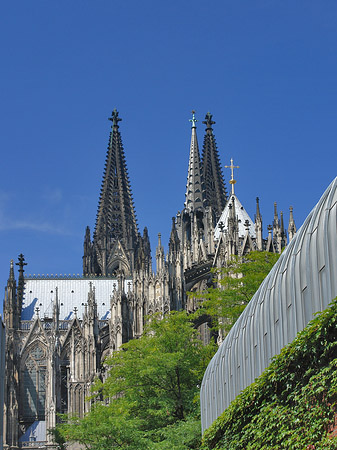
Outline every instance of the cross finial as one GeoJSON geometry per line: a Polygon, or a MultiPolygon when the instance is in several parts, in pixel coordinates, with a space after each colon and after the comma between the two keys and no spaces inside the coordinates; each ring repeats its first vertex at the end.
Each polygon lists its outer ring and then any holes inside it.
{"type": "Polygon", "coordinates": [[[193,110],[191,111],[192,115],[192,119],[189,119],[189,120],[192,124],[192,128],[196,128],[196,122],[198,121],[195,117],[195,112],[197,111],[193,110]]]}
{"type": "Polygon", "coordinates": [[[74,309],[74,313],[75,317],[77,317],[77,313],[78,309],[75,305],[74,309]]]}
{"type": "Polygon", "coordinates": [[[232,194],[230,195],[234,195],[234,185],[236,182],[236,180],[234,178],[234,168],[239,168],[239,166],[234,166],[233,163],[233,158],[231,158],[231,165],[229,166],[225,166],[225,168],[230,168],[231,170],[231,180],[229,182],[232,186],[232,194]]]}
{"type": "Polygon", "coordinates": [[[109,117],[110,122],[111,120],[113,124],[112,125],[113,127],[117,127],[118,129],[118,122],[122,121],[122,120],[119,116],[119,114],[117,110],[115,109],[117,108],[115,108],[112,113],[112,115],[110,119],[109,117]]]}
{"type": "Polygon", "coordinates": [[[205,121],[201,122],[206,125],[206,130],[211,129],[212,129],[212,125],[216,123],[212,119],[212,114],[209,112],[208,111],[205,117],[205,121]]]}
{"type": "Polygon", "coordinates": [[[15,264],[18,265],[21,271],[22,270],[23,272],[23,267],[28,264],[26,263],[25,262],[24,256],[22,253],[18,256],[18,260],[19,262],[15,264]]]}
{"type": "Polygon", "coordinates": [[[39,313],[40,309],[37,307],[35,310],[37,317],[39,317],[39,313]]]}

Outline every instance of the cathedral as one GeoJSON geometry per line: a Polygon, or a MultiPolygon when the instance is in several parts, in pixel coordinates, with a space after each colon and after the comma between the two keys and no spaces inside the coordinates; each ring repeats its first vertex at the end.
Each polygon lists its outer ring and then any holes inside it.
{"type": "MultiPolygon", "coordinates": [[[[6,371],[4,409],[4,447],[10,449],[23,448],[53,448],[52,438],[47,431],[56,425],[58,413],[75,413],[82,417],[91,405],[87,400],[93,380],[99,376],[105,379],[103,363],[106,356],[131,339],[141,337],[146,316],[155,313],[165,314],[170,311],[185,309],[190,313],[197,308],[197,301],[186,292],[201,291],[212,285],[212,267],[223,267],[232,255],[242,256],[253,250],[280,252],[293,237],[296,231],[291,207],[288,234],[284,226],[282,212],[279,218],[275,203],[273,224],[268,227],[267,237],[263,237],[262,219],[257,198],[255,218],[253,222],[235,193],[234,162],[230,159],[230,193],[226,188],[213,129],[212,115],[207,113],[203,122],[205,129],[202,151],[199,151],[195,113],[192,111],[190,148],[185,203],[172,220],[172,226],[166,255],[159,234],[155,255],[155,272],[153,266],[147,227],[139,233],[120,129],[121,118],[115,109],[110,118],[112,122],[94,232],[88,226],[84,233],[83,276],[25,276],[26,261],[22,253],[18,259],[18,278],[15,277],[14,262],[10,262],[9,276],[5,292],[3,312],[6,329],[6,371]]],[[[201,338],[205,341],[210,338],[207,324],[199,324],[201,338]]]]}

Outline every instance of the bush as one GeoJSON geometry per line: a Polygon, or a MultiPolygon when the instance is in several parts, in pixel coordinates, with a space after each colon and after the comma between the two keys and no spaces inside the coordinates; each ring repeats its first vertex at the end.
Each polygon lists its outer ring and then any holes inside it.
{"type": "Polygon", "coordinates": [[[337,449],[337,438],[331,435],[335,420],[336,412],[337,388],[337,298],[327,309],[308,324],[292,343],[286,346],[259,378],[242,392],[204,434],[202,449],[234,450],[313,449],[318,450],[337,449]]]}

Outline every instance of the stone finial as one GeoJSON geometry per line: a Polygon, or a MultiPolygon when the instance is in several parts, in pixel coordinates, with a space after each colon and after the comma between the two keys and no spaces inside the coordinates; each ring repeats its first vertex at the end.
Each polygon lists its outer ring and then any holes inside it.
{"type": "Polygon", "coordinates": [[[115,107],[112,113],[112,115],[109,119],[111,122],[112,120],[112,127],[117,127],[118,129],[118,122],[122,121],[122,120],[119,116],[119,114],[115,107]]]}
{"type": "Polygon", "coordinates": [[[212,125],[216,123],[216,122],[212,120],[213,115],[209,112],[206,113],[205,119],[202,123],[206,125],[206,130],[212,130],[212,125]]]}

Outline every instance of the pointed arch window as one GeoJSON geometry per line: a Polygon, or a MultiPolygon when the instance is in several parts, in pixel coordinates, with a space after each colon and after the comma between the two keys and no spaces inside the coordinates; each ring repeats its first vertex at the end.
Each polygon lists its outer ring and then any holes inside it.
{"type": "Polygon", "coordinates": [[[22,414],[25,420],[44,420],[45,418],[46,381],[46,351],[42,345],[36,345],[28,353],[23,365],[23,391],[22,414]]]}

